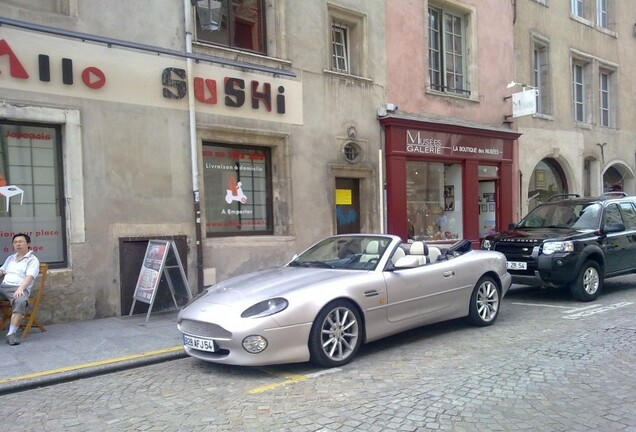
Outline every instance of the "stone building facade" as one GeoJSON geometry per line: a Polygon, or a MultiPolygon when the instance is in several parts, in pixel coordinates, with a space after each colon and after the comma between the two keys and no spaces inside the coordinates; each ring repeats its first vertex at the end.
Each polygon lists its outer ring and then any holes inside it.
{"type": "Polygon", "coordinates": [[[588,196],[616,190],[632,195],[636,193],[635,174],[636,128],[633,121],[636,115],[633,102],[635,97],[632,74],[636,57],[634,53],[634,15],[636,3],[616,0],[525,0],[514,2],[514,27],[516,74],[513,80],[529,89],[536,89],[537,114],[512,119],[522,135],[519,141],[520,179],[520,201],[523,213],[555,193],[572,193],[588,196]]]}
{"type": "MultiPolygon", "coordinates": [[[[2,185],[24,193],[8,197],[0,213],[0,248],[9,251],[12,232],[31,231],[36,254],[51,267],[40,315],[43,322],[60,322],[129,314],[148,240],[173,240],[193,295],[204,285],[242,273],[285,263],[292,255],[325,236],[341,232],[382,230],[380,172],[381,129],[376,112],[386,99],[384,2],[380,0],[288,1],[283,0],[179,1],[172,2],[77,0],[1,0],[0,5],[0,126],[2,130],[0,172],[2,185]]],[[[157,298],[156,308],[171,305],[169,300],[157,298]]]]}

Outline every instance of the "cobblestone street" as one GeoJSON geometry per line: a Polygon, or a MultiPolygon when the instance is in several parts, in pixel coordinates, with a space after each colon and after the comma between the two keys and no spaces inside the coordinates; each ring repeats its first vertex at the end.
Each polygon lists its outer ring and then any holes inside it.
{"type": "Polygon", "coordinates": [[[473,328],[460,320],[423,328],[367,345],[352,363],[340,369],[321,369],[308,364],[253,368],[212,365],[188,358],[27,391],[0,397],[0,415],[13,430],[46,431],[341,431],[421,431],[430,430],[485,431],[536,430],[547,431],[636,431],[636,280],[631,276],[607,281],[605,293],[595,303],[578,303],[559,291],[515,287],[504,300],[498,322],[490,328],[473,328]]]}

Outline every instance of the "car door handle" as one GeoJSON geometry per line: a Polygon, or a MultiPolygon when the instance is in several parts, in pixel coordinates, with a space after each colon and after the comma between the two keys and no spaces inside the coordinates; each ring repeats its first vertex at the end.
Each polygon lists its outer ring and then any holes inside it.
{"type": "Polygon", "coordinates": [[[442,274],[445,278],[451,277],[455,275],[455,272],[453,271],[447,271],[442,274]]]}

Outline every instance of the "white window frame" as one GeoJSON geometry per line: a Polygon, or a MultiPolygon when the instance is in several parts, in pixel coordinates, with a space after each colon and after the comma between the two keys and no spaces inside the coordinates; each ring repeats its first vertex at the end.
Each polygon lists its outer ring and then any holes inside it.
{"type": "Polygon", "coordinates": [[[468,20],[465,14],[450,9],[446,9],[433,4],[429,4],[428,11],[428,60],[429,86],[431,90],[470,98],[471,93],[468,82],[468,58],[467,54],[468,20]],[[446,28],[446,19],[447,15],[458,21],[461,33],[457,33],[455,28],[451,29],[446,28]],[[447,37],[461,38],[460,51],[454,51],[452,47],[457,45],[447,43],[447,37]],[[447,60],[449,56],[461,62],[461,66],[449,70],[447,60]],[[434,13],[438,18],[439,27],[432,27],[432,17],[434,13]]]}
{"type": "Polygon", "coordinates": [[[532,61],[533,73],[533,85],[538,91],[536,98],[537,114],[552,114],[551,99],[550,78],[549,45],[548,41],[543,39],[533,38],[533,57],[532,61]]]}
{"type": "Polygon", "coordinates": [[[325,59],[325,63],[329,66],[323,72],[347,75],[351,78],[358,80],[364,80],[368,79],[368,25],[366,15],[333,4],[327,3],[328,21],[329,24],[326,29],[326,43],[329,48],[327,51],[328,55],[325,59]],[[343,70],[341,66],[336,67],[335,58],[340,55],[335,48],[341,49],[346,61],[346,70],[343,70]],[[342,41],[335,38],[336,34],[342,36],[342,41]],[[338,46],[334,45],[336,42],[338,46]]]}
{"type": "Polygon", "coordinates": [[[331,35],[331,70],[342,73],[350,74],[350,54],[349,47],[350,47],[348,26],[346,24],[335,22],[332,22],[331,35]]]}
{"type": "Polygon", "coordinates": [[[597,24],[596,25],[602,28],[609,29],[609,21],[608,0],[596,0],[597,24]]]}
{"type": "Polygon", "coordinates": [[[571,0],[571,11],[572,15],[577,16],[581,18],[585,18],[584,11],[584,0],[571,0]]]}
{"type": "Polygon", "coordinates": [[[602,68],[599,71],[599,126],[607,128],[611,128],[613,124],[613,117],[612,113],[613,109],[612,96],[612,87],[613,71],[602,68]]]}
{"type": "Polygon", "coordinates": [[[573,116],[575,122],[585,122],[587,110],[585,105],[586,95],[585,88],[586,84],[585,75],[585,64],[579,61],[574,61],[572,64],[572,88],[573,116]],[[580,108],[580,114],[578,113],[580,108]]]}

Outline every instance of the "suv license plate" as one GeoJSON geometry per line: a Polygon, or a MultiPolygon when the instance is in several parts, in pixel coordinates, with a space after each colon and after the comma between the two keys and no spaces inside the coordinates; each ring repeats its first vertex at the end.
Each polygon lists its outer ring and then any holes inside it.
{"type": "Polygon", "coordinates": [[[527,268],[527,263],[525,262],[520,262],[508,261],[507,264],[507,269],[512,270],[526,270],[527,268]]]}
{"type": "Polygon", "coordinates": [[[183,335],[183,345],[191,347],[195,349],[205,351],[212,352],[216,352],[216,347],[214,341],[210,340],[204,339],[183,335]]]}

